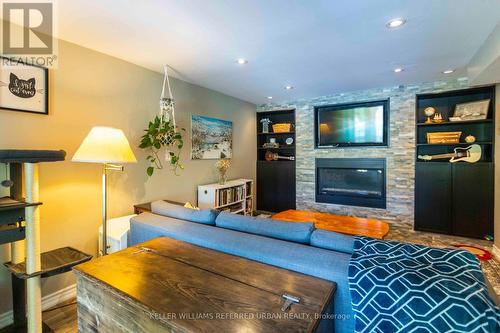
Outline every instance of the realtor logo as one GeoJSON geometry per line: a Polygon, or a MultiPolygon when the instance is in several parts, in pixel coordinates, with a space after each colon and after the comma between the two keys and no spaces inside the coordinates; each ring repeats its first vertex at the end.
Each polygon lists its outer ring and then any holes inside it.
{"type": "Polygon", "coordinates": [[[57,67],[58,59],[57,55],[58,49],[57,39],[53,37],[57,32],[56,30],[57,26],[56,21],[57,3],[52,0],[0,0],[2,13],[0,17],[2,20],[1,25],[2,29],[1,48],[1,53],[4,57],[0,58],[0,65],[9,67],[26,64],[35,65],[42,67],[55,69],[57,67]]]}
{"type": "Polygon", "coordinates": [[[8,55],[32,55],[34,54],[41,55],[53,54],[53,5],[51,2],[47,3],[31,3],[5,2],[2,4],[3,14],[3,54],[8,55]]]}

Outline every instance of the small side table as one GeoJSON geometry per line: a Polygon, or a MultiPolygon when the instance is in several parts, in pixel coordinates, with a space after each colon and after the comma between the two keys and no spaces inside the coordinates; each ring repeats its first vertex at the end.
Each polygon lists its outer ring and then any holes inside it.
{"type": "MultiPolygon", "coordinates": [[[[133,214],[131,215],[123,216],[110,219],[107,220],[107,241],[108,249],[107,253],[110,254],[119,251],[128,247],[128,235],[130,228],[130,219],[137,214],[133,214]]],[[[102,224],[99,228],[99,250],[102,251],[102,224]]]]}
{"type": "MultiPolygon", "coordinates": [[[[138,204],[134,205],[134,214],[139,214],[145,212],[151,212],[151,202],[146,202],[148,203],[138,204]]],[[[170,200],[162,200],[164,201],[173,204],[177,205],[184,206],[184,203],[179,202],[170,200]]]]}

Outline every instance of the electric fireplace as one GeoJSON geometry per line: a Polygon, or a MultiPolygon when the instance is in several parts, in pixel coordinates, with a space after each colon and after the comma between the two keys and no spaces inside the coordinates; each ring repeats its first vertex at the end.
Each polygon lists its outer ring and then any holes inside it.
{"type": "Polygon", "coordinates": [[[316,161],[316,202],[378,208],[386,208],[386,161],[382,158],[318,158],[316,161]]]}

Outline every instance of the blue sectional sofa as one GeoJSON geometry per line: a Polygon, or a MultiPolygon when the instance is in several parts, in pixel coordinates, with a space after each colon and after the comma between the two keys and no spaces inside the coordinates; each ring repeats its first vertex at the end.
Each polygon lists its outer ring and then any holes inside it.
{"type": "Polygon", "coordinates": [[[313,276],[336,282],[337,290],[334,297],[335,333],[354,332],[354,318],[349,290],[347,273],[349,261],[352,253],[354,238],[348,236],[322,230],[315,230],[313,223],[291,223],[231,214],[223,212],[219,214],[210,210],[197,211],[160,201],[152,203],[152,213],[143,213],[131,219],[130,244],[134,245],[161,236],[165,236],[200,246],[313,276]]]}

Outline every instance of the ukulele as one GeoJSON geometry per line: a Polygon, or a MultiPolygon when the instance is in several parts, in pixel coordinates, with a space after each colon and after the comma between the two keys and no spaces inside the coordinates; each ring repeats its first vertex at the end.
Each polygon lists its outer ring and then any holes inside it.
{"type": "Polygon", "coordinates": [[[268,161],[276,161],[279,159],[291,160],[292,161],[296,159],[292,156],[291,157],[281,156],[275,153],[273,153],[270,151],[266,151],[265,156],[265,160],[268,161]]]}
{"type": "Polygon", "coordinates": [[[436,159],[442,159],[451,158],[449,162],[453,163],[462,161],[472,163],[478,162],[481,158],[482,152],[481,146],[475,144],[465,148],[458,147],[454,149],[454,153],[443,154],[431,155],[418,155],[418,159],[424,160],[428,161],[436,159]]]}

